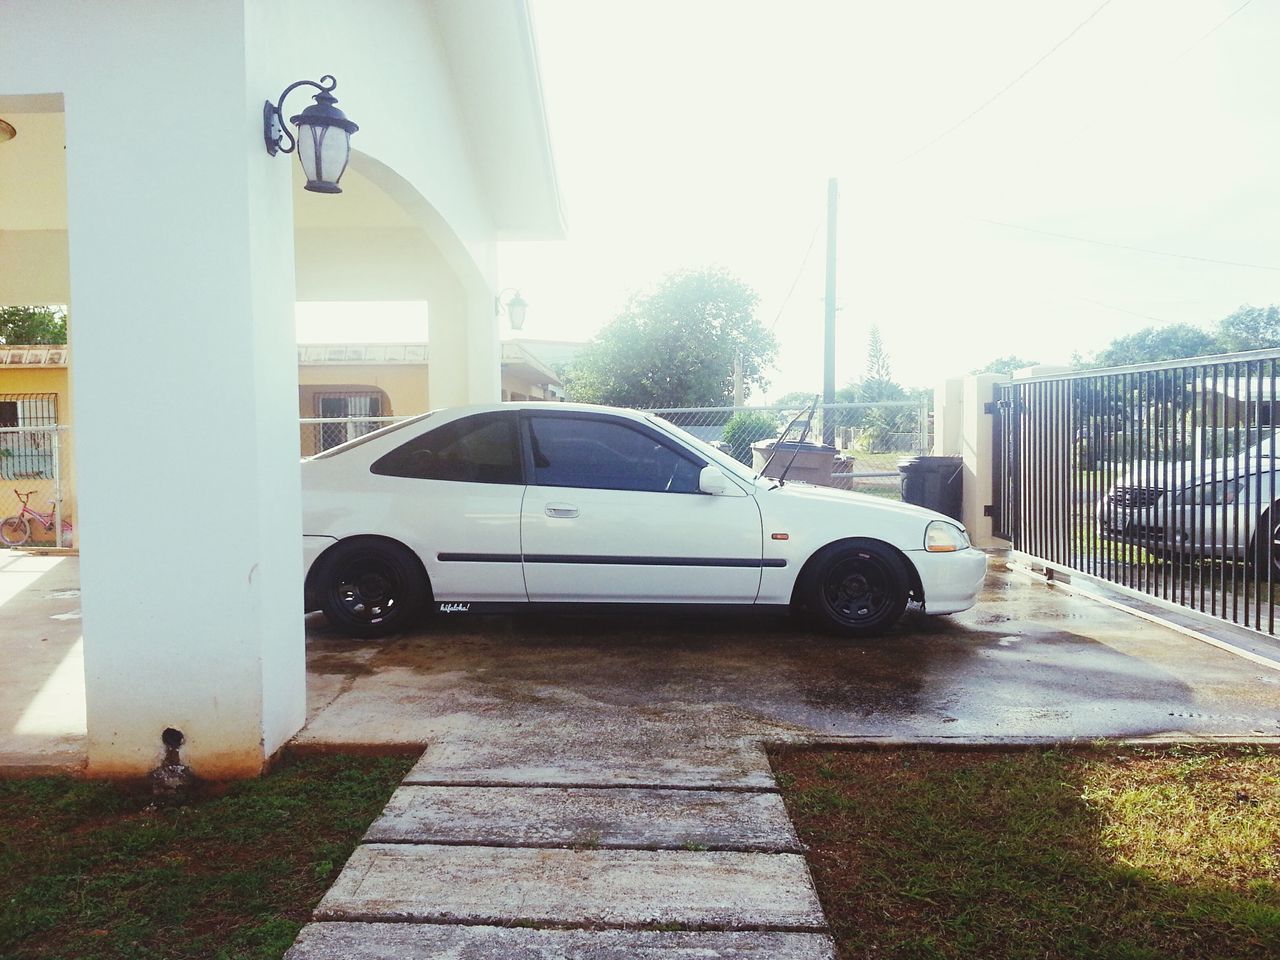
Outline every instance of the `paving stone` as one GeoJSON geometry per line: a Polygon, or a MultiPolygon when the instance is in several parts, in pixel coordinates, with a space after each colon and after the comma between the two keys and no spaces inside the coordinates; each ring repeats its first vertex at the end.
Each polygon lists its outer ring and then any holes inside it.
{"type": "Polygon", "coordinates": [[[502,787],[402,786],[395,792],[379,819],[366,831],[365,841],[508,846],[742,850],[746,851],[797,852],[803,851],[779,794],[666,789],[502,787]]]}
{"type": "Polygon", "coordinates": [[[803,858],[794,854],[626,850],[576,850],[389,844],[368,844],[358,847],[314,913],[317,920],[414,921],[440,923],[532,923],[615,926],[672,923],[719,929],[824,930],[824,919],[803,858]]]}
{"type": "Polygon", "coordinates": [[[815,933],[727,932],[656,932],[613,930],[587,931],[391,923],[313,923],[305,927],[284,960],[835,960],[835,950],[829,936],[815,933]]]}
{"type": "Polygon", "coordinates": [[[645,786],[714,789],[775,789],[767,757],[759,745],[746,739],[692,743],[675,738],[659,745],[647,744],[637,749],[608,735],[565,732],[561,735],[524,740],[451,737],[430,745],[406,777],[405,784],[467,784],[523,786],[560,785],[645,786]]]}

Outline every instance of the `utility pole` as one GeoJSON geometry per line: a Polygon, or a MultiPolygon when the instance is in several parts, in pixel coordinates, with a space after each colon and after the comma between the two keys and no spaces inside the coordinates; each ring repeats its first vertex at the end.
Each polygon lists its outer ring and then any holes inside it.
{"type": "MultiPolygon", "coordinates": [[[[823,404],[833,404],[835,399],[835,326],[836,304],[836,227],[838,196],[838,183],[835,177],[828,180],[826,281],[825,304],[824,375],[823,404]]],[[[823,412],[823,443],[834,447],[835,435],[835,418],[827,415],[828,411],[823,412]]]]}
{"type": "Polygon", "coordinates": [[[744,406],[744,385],[742,353],[740,349],[736,351],[734,361],[734,373],[733,402],[735,407],[740,407],[744,406]]]}

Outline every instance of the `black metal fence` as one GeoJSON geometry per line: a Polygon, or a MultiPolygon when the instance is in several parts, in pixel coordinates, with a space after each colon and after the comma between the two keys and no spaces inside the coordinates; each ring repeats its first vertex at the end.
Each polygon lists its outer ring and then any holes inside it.
{"type": "Polygon", "coordinates": [[[1280,350],[1161,363],[1015,381],[997,386],[995,403],[993,521],[997,534],[1034,558],[1274,635],[1276,587],[1280,587],[1280,502],[1275,451],[1280,350]]]}

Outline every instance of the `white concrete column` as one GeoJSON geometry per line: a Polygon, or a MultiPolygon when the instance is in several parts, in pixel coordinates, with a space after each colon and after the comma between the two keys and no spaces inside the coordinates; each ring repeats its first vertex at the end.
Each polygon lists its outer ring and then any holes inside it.
{"type": "Polygon", "coordinates": [[[994,384],[1005,381],[1006,377],[994,374],[983,374],[964,378],[962,396],[963,417],[959,452],[964,463],[962,519],[974,545],[980,547],[1008,546],[1007,542],[994,537],[991,517],[986,515],[986,508],[992,503],[993,481],[993,416],[986,412],[986,405],[994,399],[994,384]]]}
{"type": "Polygon", "coordinates": [[[500,351],[492,296],[486,291],[467,292],[455,287],[435,294],[429,301],[429,403],[432,408],[462,404],[496,402],[500,400],[500,351]]]}
{"type": "Polygon", "coordinates": [[[109,4],[80,4],[66,103],[71,294],[75,329],[74,386],[90,775],[142,775],[163,759],[162,730],[179,729],[187,740],[180,756],[200,776],[218,778],[254,775],[305,720],[305,676],[302,622],[296,364],[293,342],[293,266],[290,156],[268,157],[261,139],[262,104],[295,77],[280,75],[271,47],[280,40],[271,6],[224,0],[179,4],[118,0],[109,4]]]}
{"type": "Polygon", "coordinates": [[[934,456],[959,456],[962,451],[964,396],[964,378],[948,378],[935,388],[934,415],[934,456]]]}

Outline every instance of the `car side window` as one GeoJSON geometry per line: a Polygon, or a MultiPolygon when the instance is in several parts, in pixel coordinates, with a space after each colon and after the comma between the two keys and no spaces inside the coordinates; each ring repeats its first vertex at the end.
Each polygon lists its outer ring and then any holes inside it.
{"type": "Polygon", "coordinates": [[[370,471],[375,474],[421,479],[500,484],[521,484],[522,480],[517,421],[514,413],[501,412],[475,415],[451,422],[426,432],[396,448],[374,462],[370,471]]]}
{"type": "Polygon", "coordinates": [[[1238,478],[1232,478],[1191,487],[1184,490],[1178,497],[1178,501],[1185,504],[1206,505],[1222,505],[1234,503],[1240,491],[1244,481],[1238,478]]]}
{"type": "Polygon", "coordinates": [[[649,433],[622,422],[595,418],[534,416],[527,419],[533,460],[533,482],[537,485],[656,492],[698,493],[701,464],[666,445],[649,433]]]}

